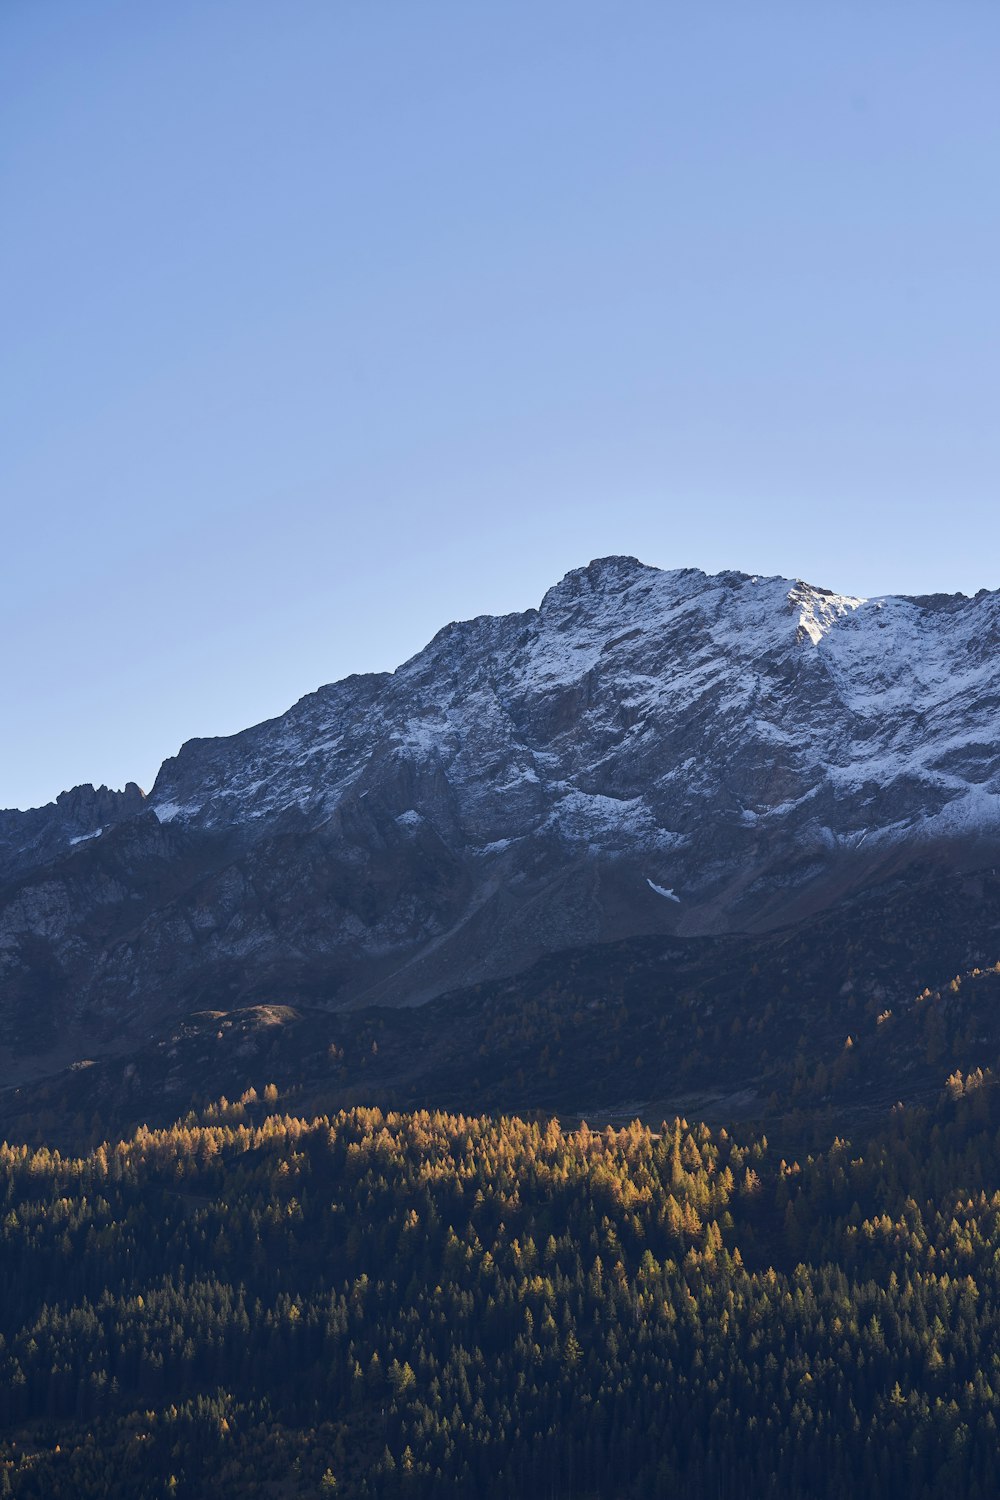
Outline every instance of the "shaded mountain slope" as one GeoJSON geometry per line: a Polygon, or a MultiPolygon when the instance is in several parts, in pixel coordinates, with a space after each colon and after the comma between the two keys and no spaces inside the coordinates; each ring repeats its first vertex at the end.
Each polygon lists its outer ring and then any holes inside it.
{"type": "Polygon", "coordinates": [[[75,1148],[140,1123],[163,1123],[224,1093],[230,1100],[272,1084],[298,1108],[329,1110],[358,1104],[511,1113],[548,1112],[597,1124],[640,1116],[654,1125],[677,1112],[727,1125],[735,1118],[762,1119],[771,1135],[866,1131],[898,1101],[913,1104],[937,1094],[953,1070],[1000,1069],[1000,874],[992,870],[973,875],[933,873],[893,880],[792,927],[757,935],[640,937],[578,947],[543,957],[518,975],[452,991],[420,1007],[331,1009],[316,995],[310,1004],[288,1004],[280,990],[256,1005],[230,1004],[220,997],[179,1017],[160,1012],[152,1034],[122,1050],[122,1037],[104,1030],[70,1068],[0,1096],[0,1132],[12,1139],[39,1138],[75,1148]]]}

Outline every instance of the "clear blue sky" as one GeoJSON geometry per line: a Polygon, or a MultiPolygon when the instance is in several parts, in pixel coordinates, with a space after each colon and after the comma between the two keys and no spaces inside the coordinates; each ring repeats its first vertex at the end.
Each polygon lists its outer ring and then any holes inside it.
{"type": "Polygon", "coordinates": [[[150,783],[160,760],[191,735],[236,731],[350,670],[392,668],[451,618],[528,607],[568,568],[616,551],[657,564],[789,574],[848,592],[967,590],[1000,585],[1000,5],[968,3],[715,3],[278,0],[5,0],[0,10],[0,495],[2,506],[0,805],[35,805],[78,781],[150,783]]]}

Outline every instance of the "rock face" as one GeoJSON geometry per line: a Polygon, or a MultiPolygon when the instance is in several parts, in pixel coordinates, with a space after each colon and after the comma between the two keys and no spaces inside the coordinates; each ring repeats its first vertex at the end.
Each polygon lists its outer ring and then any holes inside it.
{"type": "Polygon", "coordinates": [[[136,1030],[179,1005],[245,999],[417,1003],[456,985],[515,971],[542,954],[583,942],[639,935],[758,931],[788,923],[921,861],[970,870],[1000,857],[1000,594],[859,600],[783,579],[655,569],[615,556],[567,574],[534,611],[449,625],[396,673],[349,677],[304,699],[281,717],[226,739],[192,741],[163,766],[149,795],[80,789],[33,813],[0,813],[0,978],[8,1039],[41,1047],[54,1026],[136,1030]]]}
{"type": "Polygon", "coordinates": [[[82,785],[60,793],[55,802],[45,807],[25,811],[15,810],[0,811],[0,881],[53,860],[71,848],[100,835],[139,812],[144,805],[145,795],[135,782],[129,782],[123,791],[114,791],[105,786],[82,785]]]}

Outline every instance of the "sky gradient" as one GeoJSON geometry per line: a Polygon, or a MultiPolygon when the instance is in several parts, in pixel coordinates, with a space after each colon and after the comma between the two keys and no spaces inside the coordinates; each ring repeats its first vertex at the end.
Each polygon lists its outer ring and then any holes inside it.
{"type": "Polygon", "coordinates": [[[656,564],[785,574],[853,594],[966,590],[1000,586],[1000,90],[1000,8],[991,3],[786,4],[402,3],[171,0],[170,4],[9,0],[0,9],[0,387],[2,532],[0,806],[32,806],[81,781],[150,784],[160,762],[190,736],[234,732],[349,671],[394,668],[451,618],[527,608],[567,569],[616,551],[656,564]]]}

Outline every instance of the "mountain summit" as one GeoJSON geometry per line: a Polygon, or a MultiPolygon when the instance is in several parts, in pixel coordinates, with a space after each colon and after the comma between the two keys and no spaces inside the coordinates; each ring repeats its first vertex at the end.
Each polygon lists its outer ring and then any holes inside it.
{"type": "Polygon", "coordinates": [[[150,1015],[183,1004],[267,998],[416,1004],[454,986],[514,972],[542,954],[583,942],[655,933],[689,935],[762,930],[788,923],[925,861],[963,870],[992,862],[1000,848],[1000,593],[862,600],[781,578],[658,568],[612,556],[566,574],[535,611],[450,624],[395,673],[352,676],[308,696],[280,717],[228,738],[190,741],[162,767],[148,796],[81,789],[42,810],[0,814],[0,964],[7,1033],[18,1045],[41,1045],[53,1026],[143,1028],[150,1015]]]}

